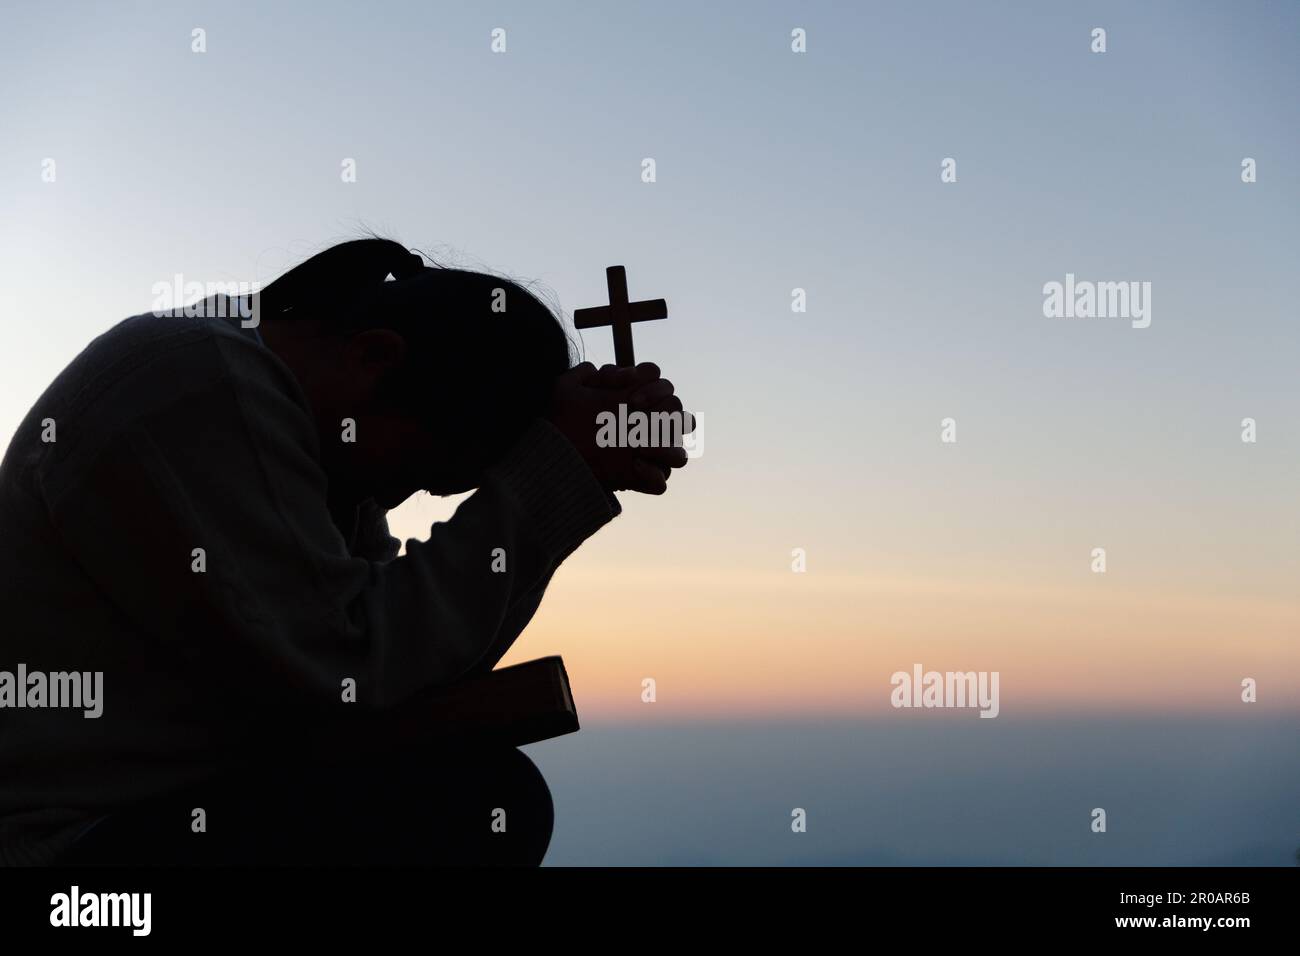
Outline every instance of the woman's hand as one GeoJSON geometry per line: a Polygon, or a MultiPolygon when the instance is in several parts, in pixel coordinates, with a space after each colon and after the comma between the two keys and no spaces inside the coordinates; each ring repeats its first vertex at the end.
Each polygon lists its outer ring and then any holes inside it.
{"type": "MultiPolygon", "coordinates": [[[[598,369],[591,363],[582,363],[557,378],[548,418],[574,445],[603,486],[611,491],[628,490],[657,495],[665,492],[672,469],[684,467],[687,458],[680,437],[694,429],[693,417],[684,411],[671,383],[661,377],[659,368],[651,362],[628,368],[608,365],[598,369]],[[682,427],[674,430],[674,444],[628,447],[615,427],[617,440],[603,448],[599,440],[602,413],[610,413],[616,423],[634,413],[646,414],[671,413],[682,427]],[[620,405],[627,406],[624,415],[620,416],[620,405]]],[[[656,428],[650,426],[644,430],[653,442],[660,437],[656,428]]]]}

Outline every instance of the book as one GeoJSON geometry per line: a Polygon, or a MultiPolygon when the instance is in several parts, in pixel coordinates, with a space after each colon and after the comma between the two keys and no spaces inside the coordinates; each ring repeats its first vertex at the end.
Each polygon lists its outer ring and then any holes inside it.
{"type": "Polygon", "coordinates": [[[294,724],[294,750],[301,755],[333,758],[403,752],[435,745],[453,749],[488,745],[517,747],[577,732],[580,727],[568,676],[561,656],[550,656],[496,670],[424,692],[394,708],[375,712],[349,704],[326,715],[317,711],[306,725],[294,724]]]}
{"type": "Polygon", "coordinates": [[[551,656],[495,670],[427,693],[403,706],[403,717],[435,732],[514,746],[520,746],[573,733],[580,729],[568,676],[561,656],[551,656]]]}

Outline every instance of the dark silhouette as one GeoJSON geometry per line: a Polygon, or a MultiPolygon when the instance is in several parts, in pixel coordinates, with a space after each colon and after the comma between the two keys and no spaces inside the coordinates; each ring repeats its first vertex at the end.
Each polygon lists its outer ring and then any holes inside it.
{"type": "Polygon", "coordinates": [[[254,772],[231,774],[185,792],[109,814],[90,826],[60,862],[69,865],[112,865],[127,861],[140,865],[540,865],[552,831],[553,809],[546,781],[528,757],[516,749],[488,748],[444,752],[431,747],[407,752],[401,759],[380,758],[256,767],[254,772]],[[210,823],[207,834],[192,835],[193,809],[202,807],[210,823]],[[507,824],[496,832],[489,826],[495,815],[507,824]]]}
{"type": "Polygon", "coordinates": [[[572,346],[555,314],[520,284],[492,275],[432,266],[394,241],[367,238],[329,248],[247,299],[209,298],[202,309],[132,317],[93,341],[51,384],[16,431],[0,468],[0,711],[0,862],[273,862],[538,863],[549,839],[552,807],[544,782],[528,758],[440,710],[426,738],[406,718],[426,695],[489,674],[528,622],[560,562],[621,510],[615,490],[659,494],[686,457],[682,447],[601,447],[596,417],[619,408],[681,412],[680,402],[655,366],[573,366],[572,346]],[[420,489],[442,495],[475,490],[453,516],[399,557],[384,514],[420,489]],[[369,736],[333,746],[335,724],[356,716],[369,736]],[[21,664],[24,687],[1,678],[21,664]],[[99,687],[96,715],[83,705],[99,687]]]}

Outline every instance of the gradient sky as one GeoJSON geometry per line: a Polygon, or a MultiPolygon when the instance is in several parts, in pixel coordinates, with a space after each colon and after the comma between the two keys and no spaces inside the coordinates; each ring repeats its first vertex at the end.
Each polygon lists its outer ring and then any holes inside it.
{"type": "MultiPolygon", "coordinates": [[[[604,266],[625,263],[633,298],[666,297],[670,319],[636,328],[638,357],[658,362],[704,421],[704,452],[661,499],[625,499],[625,514],[570,560],[510,660],[563,652],[586,720],[888,714],[889,675],[898,669],[1000,670],[1003,713],[1241,713],[1240,679],[1258,679],[1261,713],[1300,712],[1300,546],[1296,259],[1300,187],[1299,8],[1293,4],[623,4],[616,17],[597,4],[515,4],[68,4],[7,8],[0,37],[0,322],[0,435],[7,437],[50,379],[99,331],[152,305],[152,284],[171,279],[266,281],[319,249],[368,227],[440,256],[543,283],[567,310],[604,303],[604,266]],[[1152,324],[1043,318],[1041,287],[1065,276],[1152,282],[1152,324]],[[1109,52],[1089,53],[1091,27],[1107,28],[1109,52]],[[808,54],[789,52],[792,27],[808,30],[808,54]],[[489,53],[489,31],[507,29],[508,53],[489,53]],[[958,443],[940,444],[939,421],[957,419],[958,443]],[[1259,443],[1240,442],[1241,418],[1258,420],[1259,443]],[[1092,548],[1107,548],[1109,572],[1090,573],[1092,548]],[[939,162],[957,159],[958,183],[940,184],[939,162]],[[189,52],[193,27],[207,29],[208,53],[189,52]],[[1258,183],[1240,183],[1244,156],[1258,160],[1258,183]],[[640,182],[641,158],[657,159],[658,182],[640,182]],[[807,289],[808,313],[791,313],[792,288],[807,289]],[[358,183],[339,181],[344,157],[357,159],[358,183]],[[656,678],[658,702],[641,703],[642,678],[656,678]],[[807,573],[790,573],[795,547],[807,549],[807,573]],[[57,182],[40,181],[44,158],[57,160],[57,182]]],[[[394,531],[418,538],[455,503],[422,497],[393,513],[394,531]]],[[[586,333],[587,357],[611,360],[610,337],[586,333]]]]}

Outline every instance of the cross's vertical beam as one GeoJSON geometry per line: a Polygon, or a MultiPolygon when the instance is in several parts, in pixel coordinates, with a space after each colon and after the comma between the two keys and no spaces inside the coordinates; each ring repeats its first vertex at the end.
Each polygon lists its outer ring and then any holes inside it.
{"type": "Polygon", "coordinates": [[[575,310],[573,320],[576,329],[583,329],[610,326],[613,333],[616,365],[629,368],[635,364],[631,324],[635,322],[667,318],[667,305],[664,299],[629,302],[626,273],[623,266],[611,266],[606,269],[609,305],[575,310]]]}
{"type": "Polygon", "coordinates": [[[615,363],[619,366],[630,367],[635,364],[627,283],[625,268],[620,265],[607,267],[607,282],[610,305],[610,315],[615,354],[615,363]]]}

